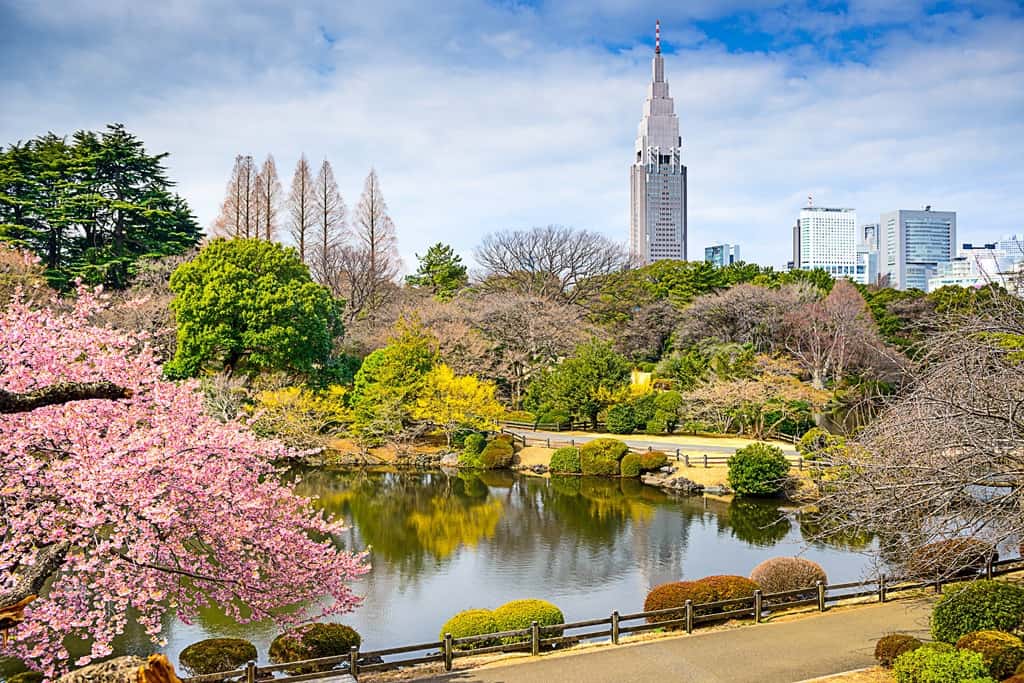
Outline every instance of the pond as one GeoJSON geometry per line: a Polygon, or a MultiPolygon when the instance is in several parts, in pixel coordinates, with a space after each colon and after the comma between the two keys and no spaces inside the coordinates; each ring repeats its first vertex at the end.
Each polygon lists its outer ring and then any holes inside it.
{"type": "MultiPolygon", "coordinates": [[[[455,612],[472,607],[492,608],[514,598],[539,597],[556,603],[570,621],[601,617],[613,612],[641,611],[647,590],[662,582],[720,574],[748,574],[762,559],[799,553],[825,567],[831,582],[856,581],[868,570],[870,538],[843,539],[827,544],[809,542],[814,527],[777,501],[721,500],[705,497],[673,497],[637,481],[570,477],[547,479],[501,471],[467,474],[311,470],[302,472],[297,489],[351,522],[343,542],[348,548],[371,548],[372,571],[354,587],[366,600],[356,612],[336,618],[361,632],[366,650],[435,640],[442,623],[455,612]]],[[[263,662],[276,629],[271,623],[238,625],[212,610],[191,626],[171,619],[165,626],[166,650],[176,664],[178,653],[191,642],[214,636],[245,637],[256,644],[263,662]]],[[[145,653],[150,649],[142,633],[131,632],[119,644],[120,653],[145,653]]]]}

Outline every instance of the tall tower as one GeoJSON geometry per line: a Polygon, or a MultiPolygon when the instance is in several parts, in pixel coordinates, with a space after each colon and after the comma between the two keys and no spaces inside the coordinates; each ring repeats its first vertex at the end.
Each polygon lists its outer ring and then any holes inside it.
{"type": "Polygon", "coordinates": [[[630,250],[634,258],[644,263],[665,259],[687,259],[687,207],[686,168],[682,163],[682,142],[679,132],[678,120],[664,75],[664,65],[660,43],[660,20],[656,24],[655,52],[652,62],[652,76],[639,127],[631,173],[630,250]]]}

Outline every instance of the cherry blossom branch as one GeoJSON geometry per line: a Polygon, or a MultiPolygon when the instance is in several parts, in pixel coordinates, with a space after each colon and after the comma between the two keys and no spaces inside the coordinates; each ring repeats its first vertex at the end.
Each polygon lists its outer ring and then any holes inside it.
{"type": "Polygon", "coordinates": [[[87,383],[59,383],[26,393],[13,393],[0,388],[0,414],[9,414],[27,412],[42,407],[63,404],[74,401],[98,399],[114,400],[128,398],[132,395],[131,391],[109,382],[89,382],[87,383]]]}

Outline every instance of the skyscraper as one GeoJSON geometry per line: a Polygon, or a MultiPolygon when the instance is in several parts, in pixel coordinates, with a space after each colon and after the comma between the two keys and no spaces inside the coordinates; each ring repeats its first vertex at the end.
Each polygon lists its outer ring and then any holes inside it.
{"type": "Polygon", "coordinates": [[[887,277],[888,285],[896,289],[904,290],[913,288],[927,291],[929,278],[937,274],[938,264],[951,261],[955,256],[956,230],[956,212],[934,211],[929,206],[922,210],[898,210],[882,214],[879,229],[879,275],[887,277]]]}
{"type": "Polygon", "coordinates": [[[704,251],[704,260],[719,267],[723,267],[740,261],[740,249],[739,245],[732,245],[725,243],[706,247],[704,251]]]}
{"type": "Polygon", "coordinates": [[[793,268],[804,270],[822,269],[837,278],[843,277],[854,280],[858,279],[856,244],[856,213],[854,209],[846,208],[817,207],[810,205],[801,209],[794,234],[794,258],[798,259],[793,268]]]}
{"type": "Polygon", "coordinates": [[[635,146],[635,155],[631,170],[630,250],[635,259],[645,263],[663,259],[687,259],[687,201],[686,168],[682,163],[682,142],[673,100],[669,94],[669,86],[664,77],[664,65],[660,43],[660,22],[656,22],[655,52],[652,62],[652,79],[644,105],[635,146]]]}

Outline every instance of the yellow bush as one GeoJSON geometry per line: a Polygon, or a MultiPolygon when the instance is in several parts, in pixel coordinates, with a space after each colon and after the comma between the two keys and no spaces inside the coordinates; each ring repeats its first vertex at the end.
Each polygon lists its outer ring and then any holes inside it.
{"type": "Polygon", "coordinates": [[[332,386],[322,391],[313,391],[302,387],[290,386],[279,389],[262,391],[255,396],[255,404],[252,409],[253,415],[252,429],[261,435],[274,437],[291,446],[298,447],[308,447],[321,446],[337,435],[348,420],[348,412],[344,404],[345,388],[340,386],[332,386]]]}

